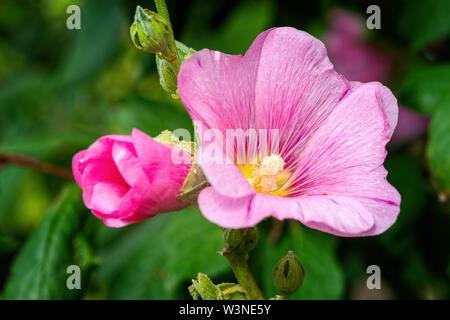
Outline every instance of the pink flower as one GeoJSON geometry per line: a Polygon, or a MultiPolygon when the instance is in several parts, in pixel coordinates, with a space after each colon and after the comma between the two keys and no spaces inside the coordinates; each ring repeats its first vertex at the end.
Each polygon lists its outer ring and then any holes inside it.
{"type": "MultiPolygon", "coordinates": [[[[345,76],[349,80],[365,82],[374,81],[387,82],[391,78],[393,70],[393,57],[385,51],[368,43],[366,39],[366,29],[364,20],[360,16],[344,10],[336,9],[330,13],[330,27],[324,36],[324,42],[327,48],[329,57],[334,65],[337,72],[345,76]]],[[[398,124],[393,136],[392,141],[390,145],[397,146],[401,145],[419,136],[427,130],[429,119],[411,110],[400,106],[399,111],[398,124]]]]}
{"type": "MultiPolygon", "coordinates": [[[[182,185],[190,169],[191,164],[175,164],[171,159],[173,146],[157,141],[137,129],[133,129],[131,136],[111,135],[102,137],[92,144],[89,148],[78,153],[74,156],[72,165],[75,179],[83,191],[83,199],[86,206],[109,227],[120,227],[152,217],[160,213],[178,210],[187,206],[188,204],[177,199],[182,185]]],[[[191,159],[189,156],[182,159],[191,159]]],[[[185,151],[177,150],[182,153],[185,151]]]]}
{"type": "Polygon", "coordinates": [[[429,118],[422,115],[408,108],[403,107],[399,106],[398,124],[390,142],[388,146],[395,146],[397,147],[416,138],[426,132],[428,128],[429,122],[429,118]]]}
{"type": "Polygon", "coordinates": [[[367,43],[365,36],[366,30],[364,20],[359,16],[343,10],[334,10],[330,15],[330,29],[324,34],[324,42],[327,48],[329,56],[337,72],[345,76],[347,79],[364,82],[377,81],[384,82],[388,80],[392,72],[393,64],[390,55],[385,51],[367,43]]]}
{"type": "Polygon", "coordinates": [[[208,151],[219,142],[199,133],[202,145],[197,156],[204,173],[212,186],[201,191],[198,200],[199,207],[206,218],[222,227],[240,228],[253,226],[266,217],[272,216],[278,219],[295,219],[312,228],[342,236],[362,236],[379,234],[391,226],[395,221],[399,212],[400,195],[386,180],[387,172],[382,165],[386,155],[385,145],[389,140],[396,125],[398,110],[396,100],[389,89],[377,82],[363,84],[350,82],[334,71],[322,42],[304,32],[291,28],[274,28],[260,34],[244,56],[235,56],[205,49],[198,52],[183,63],[178,80],[179,94],[192,117],[207,129],[214,129],[225,137],[227,130],[267,129],[276,131],[257,143],[244,135],[215,148],[216,152],[224,154],[226,162],[215,161],[220,158],[208,151]],[[267,152],[254,152],[266,146],[267,152]]]}

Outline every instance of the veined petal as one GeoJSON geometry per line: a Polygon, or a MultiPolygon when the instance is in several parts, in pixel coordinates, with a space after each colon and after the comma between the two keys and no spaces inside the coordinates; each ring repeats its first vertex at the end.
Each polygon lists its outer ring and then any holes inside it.
{"type": "Polygon", "coordinates": [[[280,153],[288,163],[291,155],[300,153],[310,138],[338,103],[346,94],[349,89],[349,84],[347,80],[335,72],[331,63],[328,59],[324,43],[305,32],[286,27],[272,29],[265,39],[260,55],[255,88],[255,104],[257,124],[256,128],[262,128],[279,129],[280,145],[280,153]]]}
{"type": "MultiPolygon", "coordinates": [[[[297,197],[302,204],[303,197],[312,196],[316,199],[334,197],[338,196],[342,199],[346,199],[344,203],[350,204],[350,200],[359,202],[360,206],[354,205],[352,211],[361,218],[365,216],[365,227],[369,226],[367,214],[370,213],[374,224],[373,228],[365,230],[361,228],[358,233],[362,235],[377,234],[385,230],[394,223],[399,212],[400,196],[396,190],[386,180],[387,173],[382,165],[386,155],[385,146],[391,134],[390,128],[383,104],[384,100],[381,96],[380,90],[386,90],[377,83],[369,83],[358,87],[344,99],[340,103],[327,119],[309,142],[299,161],[291,192],[297,192],[297,197]]],[[[348,206],[342,205],[328,212],[328,227],[335,230],[339,233],[350,235],[350,230],[357,230],[350,224],[347,230],[344,224],[352,222],[338,217],[348,214],[349,210],[348,206]]],[[[312,214],[302,205],[304,217],[313,222],[312,214]]]]}
{"type": "Polygon", "coordinates": [[[341,236],[355,236],[362,235],[372,229],[375,223],[372,213],[365,208],[358,200],[349,197],[331,196],[304,196],[298,198],[298,202],[302,210],[302,218],[299,220],[304,224],[312,228],[322,231],[341,236]]]}
{"type": "Polygon", "coordinates": [[[74,178],[77,184],[81,187],[82,185],[82,168],[80,168],[80,159],[81,161],[84,157],[86,153],[86,150],[83,150],[75,154],[72,160],[72,167],[74,178]]]}
{"type": "Polygon", "coordinates": [[[332,65],[327,57],[325,48],[322,42],[306,33],[295,29],[287,28],[274,28],[260,34],[244,56],[234,56],[204,49],[183,62],[178,79],[180,97],[195,121],[199,120],[208,128],[218,129],[224,133],[226,129],[279,129],[280,147],[285,151],[304,145],[311,134],[327,116],[349,89],[348,82],[334,71],[332,65]]]}
{"type": "Polygon", "coordinates": [[[139,159],[138,159],[132,143],[128,142],[117,141],[112,144],[112,153],[111,151],[112,158],[124,180],[126,181],[128,185],[133,186],[139,178],[140,176],[144,174],[139,159]]]}
{"type": "MultiPolygon", "coordinates": [[[[379,104],[382,108],[385,114],[387,121],[389,125],[389,138],[392,137],[398,121],[399,108],[398,107],[397,100],[390,90],[379,82],[371,82],[364,85],[373,85],[378,87],[378,94],[379,104]]],[[[365,84],[357,81],[351,81],[350,84],[353,92],[360,86],[365,84]]]]}
{"type": "MultiPolygon", "coordinates": [[[[141,164],[142,168],[147,175],[151,183],[157,180],[166,180],[181,186],[188,173],[191,164],[183,163],[175,163],[172,155],[172,151],[177,152],[184,152],[175,147],[173,147],[157,141],[139,130],[133,129],[132,134],[132,138],[135,149],[141,164]]],[[[188,158],[184,156],[176,160],[188,158]]]]}
{"type": "Polygon", "coordinates": [[[123,179],[114,163],[111,159],[100,159],[100,160],[89,162],[84,169],[81,184],[83,191],[83,199],[87,207],[91,208],[92,205],[91,202],[95,188],[98,183],[105,183],[110,184],[117,187],[125,193],[129,187],[123,179]]]}
{"type": "Polygon", "coordinates": [[[248,181],[235,164],[227,156],[223,151],[223,147],[220,143],[203,141],[202,145],[197,154],[197,159],[209,183],[221,194],[233,198],[242,197],[257,193],[255,191],[248,181]]]}
{"type": "Polygon", "coordinates": [[[231,198],[223,195],[218,192],[212,187],[207,187],[200,192],[198,199],[198,204],[201,211],[206,218],[212,222],[224,228],[234,228],[236,229],[254,226],[267,216],[260,214],[251,210],[251,208],[254,195],[251,195],[239,198],[231,198]]]}

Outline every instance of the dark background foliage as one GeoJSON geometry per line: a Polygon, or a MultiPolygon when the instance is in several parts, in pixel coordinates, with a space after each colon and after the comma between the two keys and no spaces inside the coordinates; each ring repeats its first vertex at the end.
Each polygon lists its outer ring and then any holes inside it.
{"type": "MultiPolygon", "coordinates": [[[[397,223],[381,236],[366,238],[339,238],[312,230],[293,222],[278,223],[268,220],[261,225],[261,240],[249,259],[256,276],[267,296],[276,293],[271,281],[271,267],[289,250],[294,250],[306,267],[305,285],[293,298],[319,299],[398,298],[443,299],[450,297],[450,121],[450,0],[410,1],[262,1],[199,0],[195,1],[167,1],[176,38],[194,49],[209,48],[242,55],[259,33],[272,26],[292,26],[320,37],[327,26],[327,14],[335,7],[344,7],[365,17],[368,5],[379,4],[382,15],[382,29],[369,32],[370,40],[383,44],[397,55],[396,74],[388,84],[401,103],[431,117],[429,132],[398,148],[390,148],[386,164],[389,174],[388,179],[402,194],[401,213],[397,223]],[[366,290],[367,267],[373,264],[380,266],[382,274],[382,290],[366,290]]],[[[136,50],[129,39],[128,30],[137,4],[154,10],[153,1],[85,0],[13,0],[0,2],[0,152],[22,154],[70,169],[72,155],[105,134],[129,134],[133,126],[155,136],[164,129],[191,128],[191,122],[181,102],[172,99],[160,88],[153,55],[136,50]],[[66,9],[71,3],[81,6],[81,30],[68,30],[66,9]]],[[[219,228],[205,220],[195,207],[177,213],[167,214],[121,229],[107,228],[87,211],[80,201],[80,189],[63,179],[32,170],[4,164],[0,170],[0,297],[8,299],[159,299],[189,298],[187,287],[198,272],[207,273],[216,282],[234,280],[226,261],[216,253],[223,246],[219,228]],[[66,267],[75,263],[82,267],[83,282],[82,290],[67,290],[66,285],[66,267]]]]}

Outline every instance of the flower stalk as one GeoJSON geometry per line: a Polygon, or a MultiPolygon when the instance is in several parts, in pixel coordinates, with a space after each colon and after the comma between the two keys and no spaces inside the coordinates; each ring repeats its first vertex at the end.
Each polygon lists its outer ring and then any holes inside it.
{"type": "Polygon", "coordinates": [[[50,174],[63,178],[72,180],[73,178],[72,172],[68,169],[51,164],[43,162],[37,160],[21,154],[6,154],[0,153],[0,167],[5,164],[12,164],[30,168],[50,174]]]}
{"type": "Polygon", "coordinates": [[[176,76],[178,74],[181,66],[181,61],[178,55],[177,50],[175,39],[172,27],[169,14],[165,0],[155,0],[155,4],[159,15],[161,15],[165,20],[167,24],[169,31],[170,36],[169,43],[169,54],[162,57],[165,60],[170,63],[176,76]]]}
{"type": "Polygon", "coordinates": [[[258,236],[256,228],[249,228],[247,229],[224,229],[223,233],[225,245],[225,249],[221,253],[229,262],[235,276],[240,286],[244,288],[248,300],[264,300],[265,297],[255,280],[247,263],[248,257],[248,252],[254,248],[257,242],[258,236]]]}

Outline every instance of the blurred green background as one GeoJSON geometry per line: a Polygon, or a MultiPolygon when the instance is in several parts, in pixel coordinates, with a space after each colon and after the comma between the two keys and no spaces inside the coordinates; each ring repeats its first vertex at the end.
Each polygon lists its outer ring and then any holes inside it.
{"type": "MultiPolygon", "coordinates": [[[[268,220],[261,224],[261,239],[250,260],[256,277],[268,297],[276,293],[271,281],[272,266],[289,250],[294,250],[306,268],[305,284],[293,298],[310,299],[349,299],[372,298],[401,299],[448,299],[450,295],[450,126],[450,0],[413,1],[262,1],[167,1],[176,38],[194,49],[209,48],[232,54],[243,54],[259,33],[273,26],[290,26],[307,31],[320,39],[329,26],[328,15],[335,7],[345,8],[365,18],[368,5],[380,5],[382,29],[368,32],[368,41],[381,45],[395,55],[395,73],[387,83],[402,104],[431,118],[430,130],[399,146],[391,147],[385,164],[389,172],[388,179],[402,194],[401,211],[398,222],[383,235],[369,238],[340,238],[312,230],[293,222],[278,223],[268,220]],[[381,267],[382,290],[366,289],[366,267],[374,264],[381,267]]],[[[18,153],[70,169],[72,155],[105,134],[129,134],[135,127],[153,136],[165,129],[191,128],[191,121],[181,102],[170,98],[159,85],[154,56],[135,49],[127,34],[137,5],[154,10],[152,1],[77,0],[0,1],[0,154],[18,153]],[[75,3],[81,7],[81,30],[68,30],[66,7],[75,3]]],[[[226,260],[216,253],[223,245],[219,228],[205,220],[195,207],[177,213],[164,215],[120,229],[107,228],[87,211],[80,200],[80,189],[64,179],[17,166],[0,164],[0,297],[6,299],[164,299],[189,298],[187,287],[198,272],[206,273],[216,282],[235,281],[226,260]],[[75,263],[82,267],[82,290],[66,289],[66,267],[75,263]]]]}

